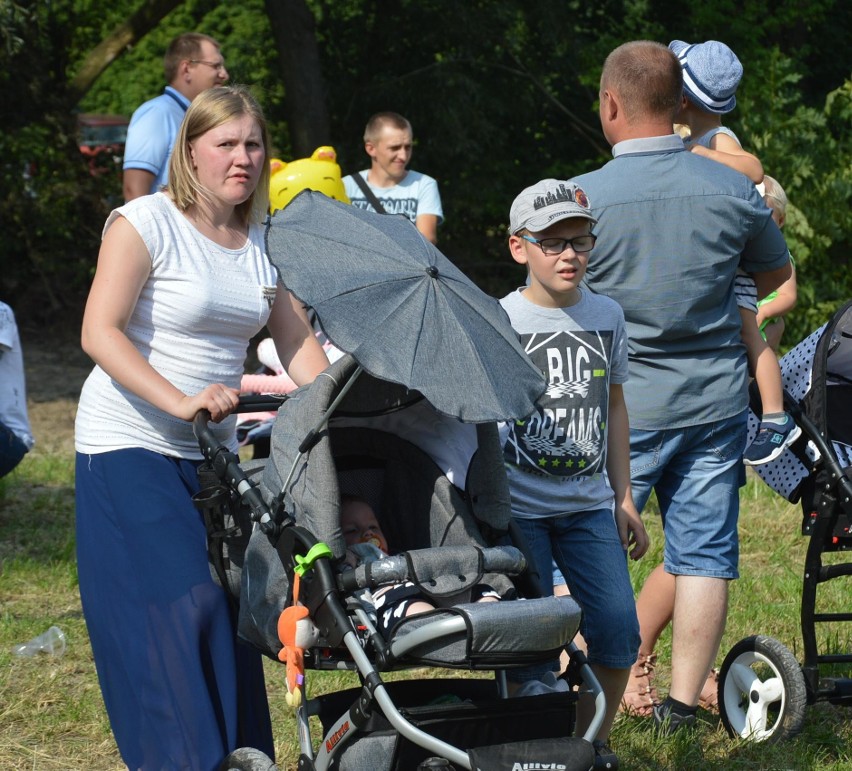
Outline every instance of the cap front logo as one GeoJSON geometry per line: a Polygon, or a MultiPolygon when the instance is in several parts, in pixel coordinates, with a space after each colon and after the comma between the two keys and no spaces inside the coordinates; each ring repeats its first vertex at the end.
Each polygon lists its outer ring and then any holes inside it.
{"type": "Polygon", "coordinates": [[[536,196],[533,201],[533,209],[538,210],[554,204],[566,202],[571,203],[575,203],[585,208],[589,208],[588,198],[582,189],[578,187],[572,188],[568,187],[564,184],[560,184],[558,187],[542,195],[536,196]]]}

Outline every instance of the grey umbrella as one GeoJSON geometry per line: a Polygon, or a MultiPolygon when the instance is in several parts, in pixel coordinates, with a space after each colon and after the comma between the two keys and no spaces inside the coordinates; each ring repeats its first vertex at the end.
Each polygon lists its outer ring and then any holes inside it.
{"type": "Polygon", "coordinates": [[[272,217],[266,235],[268,254],[280,273],[284,284],[300,300],[314,309],[326,334],[337,347],[351,354],[366,371],[379,378],[402,384],[421,393],[437,410],[470,423],[527,417],[545,386],[543,375],[528,359],[499,303],[483,292],[402,216],[381,215],[335,201],[308,189],[272,217]]]}

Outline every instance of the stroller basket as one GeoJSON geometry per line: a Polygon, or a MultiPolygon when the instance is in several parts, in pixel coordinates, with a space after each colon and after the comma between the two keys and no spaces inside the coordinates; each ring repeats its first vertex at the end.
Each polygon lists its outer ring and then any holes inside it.
{"type": "MultiPolygon", "coordinates": [[[[556,743],[557,753],[548,755],[550,759],[574,755],[578,768],[590,768],[594,760],[594,750],[588,742],[570,739],[565,717],[573,711],[573,696],[567,692],[508,700],[500,698],[493,681],[483,680],[441,679],[420,681],[401,681],[387,684],[389,693],[400,712],[412,725],[449,744],[467,748],[486,747],[535,740],[541,753],[551,752],[553,747],[547,740],[568,740],[569,750],[556,743]]],[[[330,768],[351,771],[411,771],[431,756],[430,751],[399,733],[381,711],[377,709],[363,726],[363,734],[346,744],[330,768]]],[[[352,689],[319,697],[318,714],[326,734],[335,735],[336,719],[359,696],[359,689],[352,689]]],[[[479,764],[479,769],[513,769],[514,762],[502,766],[497,761],[487,765],[479,764]]]]}

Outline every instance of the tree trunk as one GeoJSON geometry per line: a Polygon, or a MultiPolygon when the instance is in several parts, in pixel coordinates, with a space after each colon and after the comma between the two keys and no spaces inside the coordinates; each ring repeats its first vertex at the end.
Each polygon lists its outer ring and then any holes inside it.
{"type": "Polygon", "coordinates": [[[319,146],[331,143],[330,123],[326,100],[326,95],[315,32],[315,18],[304,0],[264,0],[276,44],[281,73],[285,89],[285,112],[289,128],[291,148],[294,158],[308,157],[319,146]]]}
{"type": "Polygon", "coordinates": [[[170,12],[183,3],[184,0],[153,0],[145,3],[125,22],[120,25],[107,37],[98,44],[88,55],[69,86],[69,97],[72,104],[76,104],[88,91],[104,71],[126,48],[136,43],[159,24],[170,12]]]}

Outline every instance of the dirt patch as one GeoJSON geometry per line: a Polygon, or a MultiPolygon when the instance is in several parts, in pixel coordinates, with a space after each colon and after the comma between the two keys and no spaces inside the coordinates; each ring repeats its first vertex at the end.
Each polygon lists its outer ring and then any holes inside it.
{"type": "Polygon", "coordinates": [[[33,451],[46,454],[63,453],[73,453],[74,420],[81,387],[93,366],[91,361],[81,348],[77,337],[50,335],[37,335],[21,330],[28,401],[28,411],[36,446],[33,451]]]}

